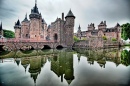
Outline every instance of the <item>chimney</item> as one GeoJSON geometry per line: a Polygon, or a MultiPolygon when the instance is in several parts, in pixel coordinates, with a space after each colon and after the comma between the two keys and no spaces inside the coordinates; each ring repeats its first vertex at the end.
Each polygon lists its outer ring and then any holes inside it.
{"type": "Polygon", "coordinates": [[[64,13],[62,13],[62,19],[64,22],[64,13]]]}

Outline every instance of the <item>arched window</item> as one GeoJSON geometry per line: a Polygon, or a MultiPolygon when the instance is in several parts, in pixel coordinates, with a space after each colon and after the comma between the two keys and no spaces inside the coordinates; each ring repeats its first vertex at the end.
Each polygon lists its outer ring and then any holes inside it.
{"type": "Polygon", "coordinates": [[[58,39],[58,35],[56,34],[54,34],[54,40],[57,41],[58,39]]]}

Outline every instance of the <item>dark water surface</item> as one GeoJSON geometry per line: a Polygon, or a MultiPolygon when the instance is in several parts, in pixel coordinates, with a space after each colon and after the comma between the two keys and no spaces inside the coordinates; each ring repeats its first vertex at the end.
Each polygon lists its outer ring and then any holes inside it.
{"type": "Polygon", "coordinates": [[[52,50],[33,50],[29,51],[5,52],[0,53],[0,86],[114,86],[128,86],[130,83],[130,51],[126,49],[120,49],[122,50],[115,49],[95,50],[94,51],[90,50],[75,49],[75,51],[67,49],[59,50],[54,50],[50,49],[52,50]]]}

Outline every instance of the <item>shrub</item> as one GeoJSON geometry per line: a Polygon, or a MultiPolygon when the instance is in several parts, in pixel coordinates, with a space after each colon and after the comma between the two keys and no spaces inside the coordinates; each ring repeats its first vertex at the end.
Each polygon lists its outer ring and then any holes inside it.
{"type": "Polygon", "coordinates": [[[112,37],[112,41],[117,41],[117,39],[113,38],[112,37]]]}
{"type": "Polygon", "coordinates": [[[107,40],[107,37],[105,36],[103,36],[103,40],[107,40]]]}

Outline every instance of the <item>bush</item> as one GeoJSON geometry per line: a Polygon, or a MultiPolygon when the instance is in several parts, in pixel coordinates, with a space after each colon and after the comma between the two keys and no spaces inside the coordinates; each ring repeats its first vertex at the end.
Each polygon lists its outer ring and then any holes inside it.
{"type": "Polygon", "coordinates": [[[112,41],[117,41],[117,39],[113,38],[112,37],[112,41]]]}
{"type": "Polygon", "coordinates": [[[103,36],[103,40],[107,40],[107,37],[105,36],[103,36]]]}

